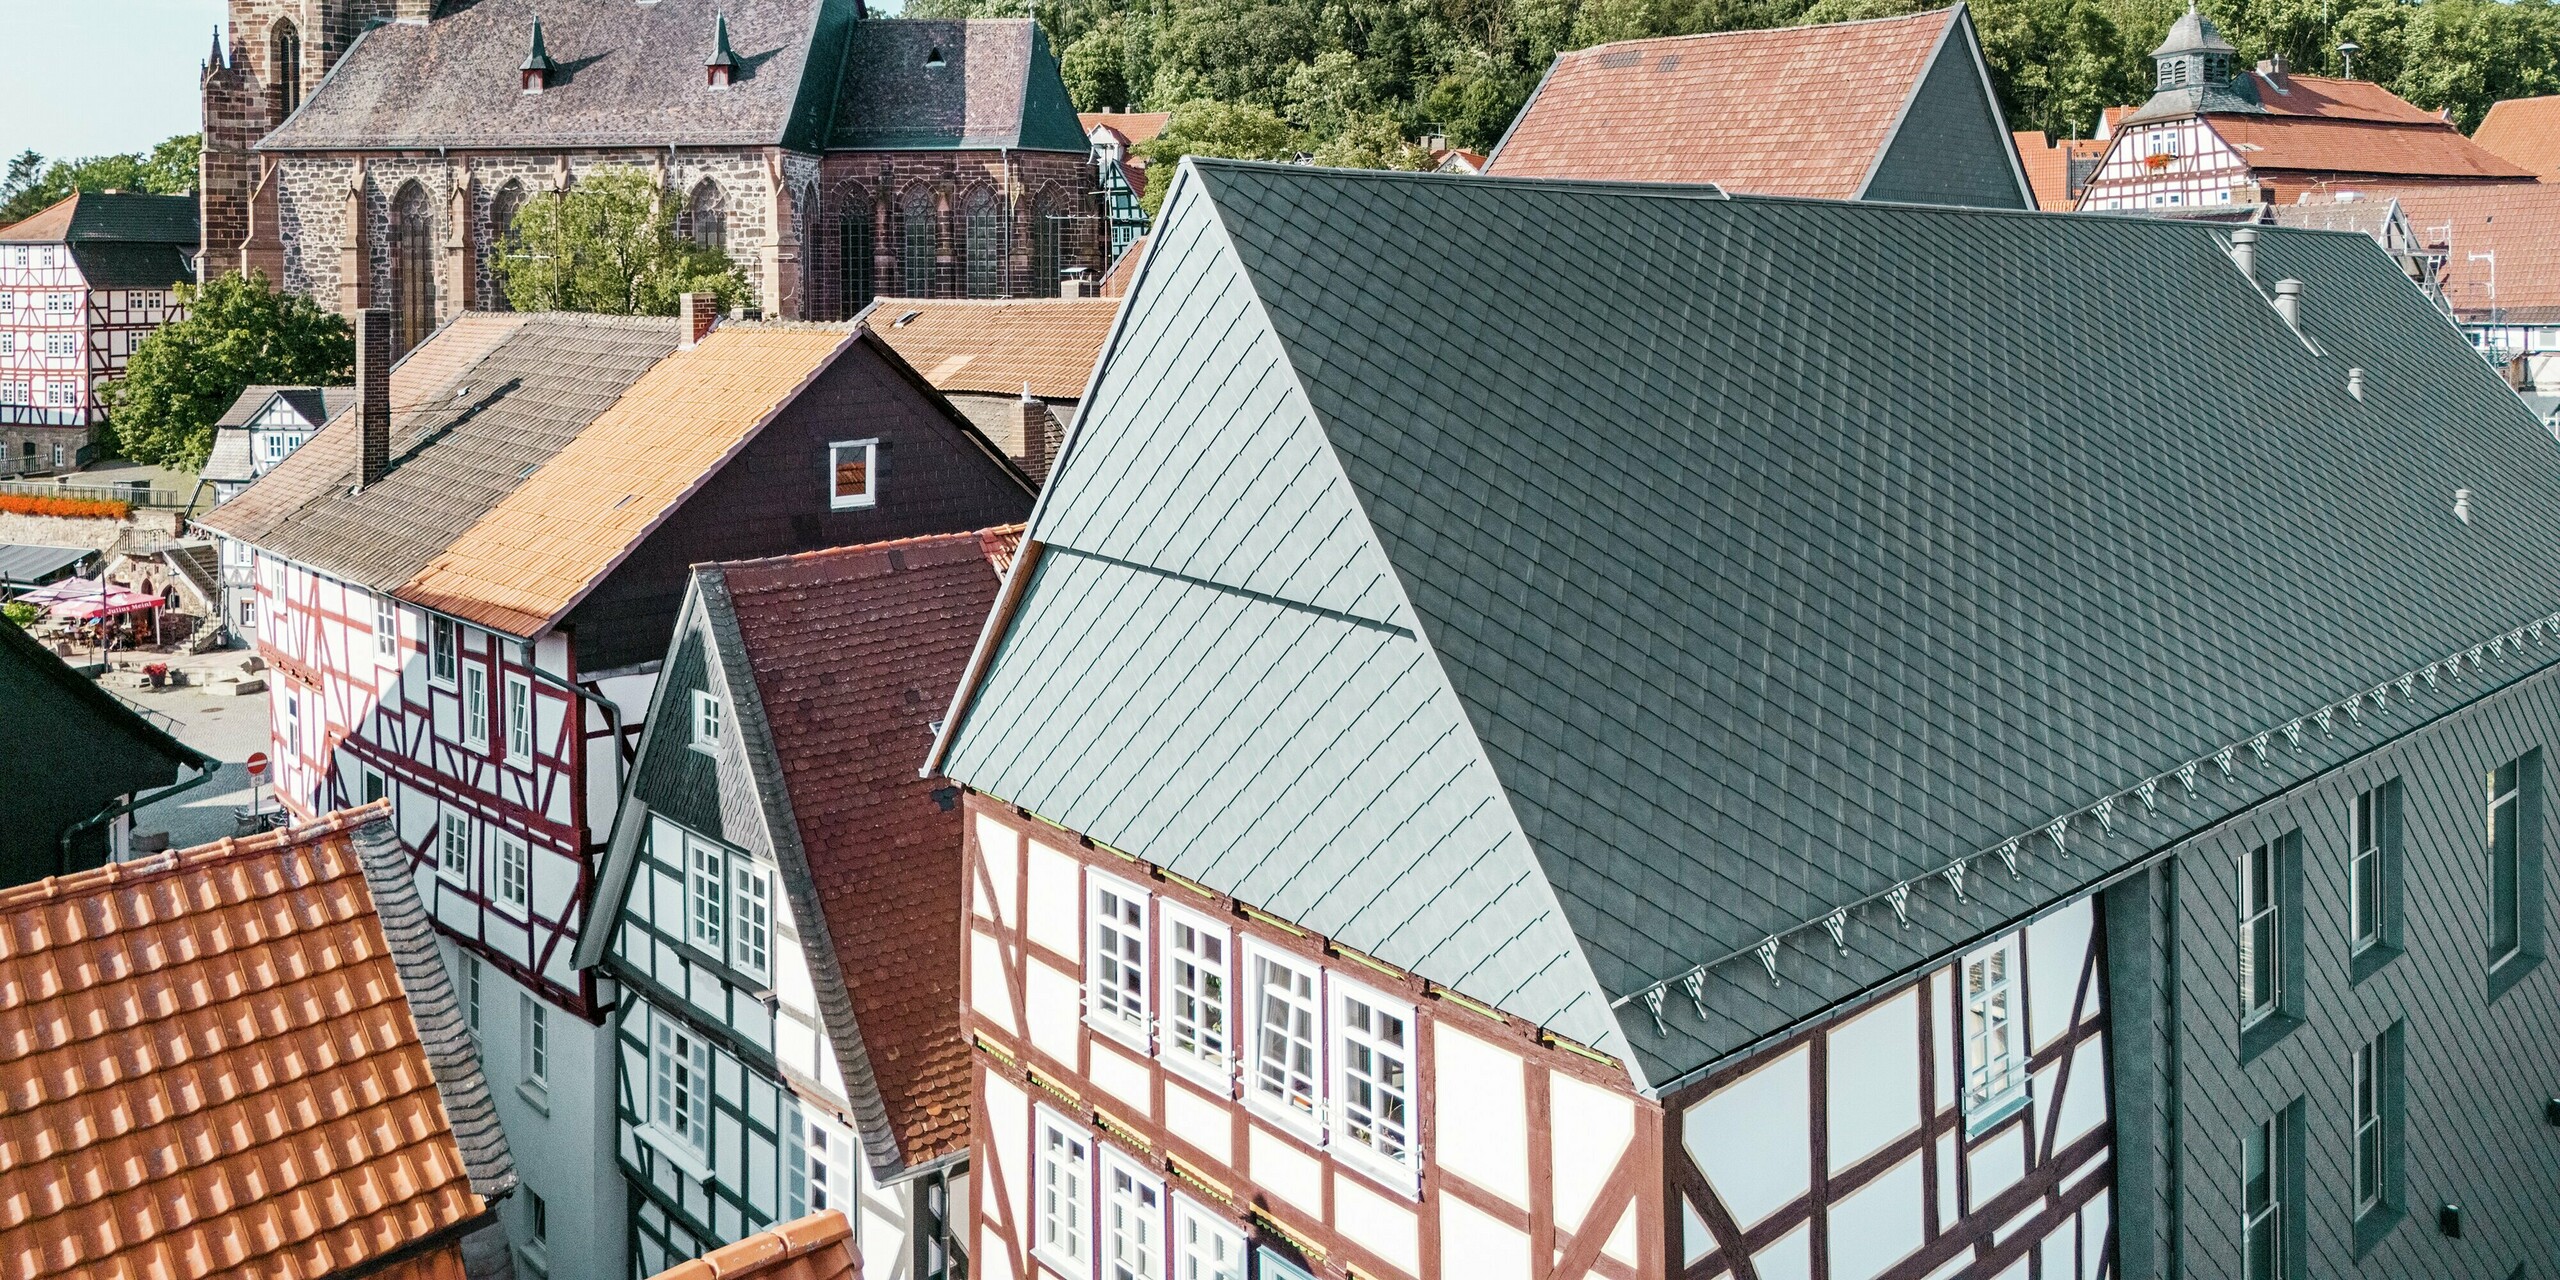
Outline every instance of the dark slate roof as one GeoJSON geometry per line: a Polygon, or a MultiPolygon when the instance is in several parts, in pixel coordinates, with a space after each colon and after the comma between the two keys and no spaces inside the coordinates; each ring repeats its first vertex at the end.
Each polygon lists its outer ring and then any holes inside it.
{"type": "Polygon", "coordinates": [[[142,243],[74,242],[69,250],[89,289],[167,289],[181,283],[195,283],[193,245],[142,243]]]}
{"type": "Polygon", "coordinates": [[[481,0],[447,8],[430,22],[380,25],[362,34],[297,112],[258,145],[267,150],[423,147],[786,145],[812,151],[825,132],[848,29],[858,18],[857,0],[546,0],[481,0]],[[543,94],[521,92],[521,71],[538,7],[555,72],[543,94]],[[712,89],[704,74],[721,14],[741,64],[731,87],[712,89]]]}
{"type": "MultiPolygon", "coordinates": [[[[121,797],[175,783],[178,769],[210,770],[216,762],[165,732],[13,624],[0,621],[0,701],[12,726],[42,726],[42,733],[0,732],[0,830],[0,889],[61,872],[59,843],[67,828],[91,818],[121,797]]],[[[93,829],[70,869],[96,864],[104,854],[104,840],[93,829]]]]}
{"type": "Polygon", "coordinates": [[[841,96],[827,146],[841,149],[908,150],[1007,147],[1081,154],[1090,151],[1043,31],[1024,19],[930,20],[870,19],[854,25],[841,96]],[[943,66],[927,65],[939,53],[943,66]]]}
{"type": "Polygon", "coordinates": [[[0,586],[26,586],[40,584],[97,553],[93,548],[36,544],[0,544],[0,586]]]}
{"type": "Polygon", "coordinates": [[[198,207],[194,196],[168,196],[123,192],[78,192],[16,223],[0,228],[0,242],[43,242],[75,244],[130,243],[193,246],[200,240],[198,207]]]}
{"type": "Polygon", "coordinates": [[[2365,691],[2556,613],[2560,447],[2367,237],[2261,227],[2254,284],[2227,257],[2225,228],[2164,220],[1744,198],[1678,188],[1344,172],[1219,161],[1192,166],[1031,530],[1033,579],[946,746],[951,776],[1124,849],[1625,1058],[1639,1086],[1661,1087],[2089,885],[2110,871],[2509,677],[2504,645],[2459,681],[2394,684],[2386,712],[2365,691]],[[1234,375],[1302,389],[1330,462],[1289,456],[1285,415],[1255,416],[1229,441],[1159,386],[1115,387],[1112,366],[1186,337],[1192,263],[1232,261],[1274,337],[1234,375]],[[1473,742],[1435,771],[1463,789],[1479,750],[1500,791],[1414,809],[1374,845],[1339,852],[1322,796],[1370,796],[1440,748],[1368,706],[1473,742]],[[2063,845],[2025,844],[2015,880],[1986,857],[1958,900],[1937,872],[2066,815],[2063,845]],[[1442,731],[1398,691],[1414,668],[1443,680],[1463,719],[1442,731]],[[2176,769],[2291,722],[2269,750],[2180,788],[2176,769]],[[1274,741],[1251,716],[1321,706],[1324,742],[1274,741]],[[2302,333],[2285,325],[2261,288],[2279,277],[2306,282],[2302,333]],[[1706,965],[1698,1008],[1675,986],[1658,1028],[1639,994],[1706,965]],[[1346,523],[1384,559],[1311,557],[1346,523]],[[1453,397],[1433,355],[1453,349],[1481,372],[1453,397]],[[1252,448],[1241,467],[1185,443],[1193,436],[1252,448]],[[1843,952],[1808,924],[1847,906],[1843,952]],[[1881,895],[1918,881],[1907,929],[1881,895]],[[1751,953],[1782,934],[1774,983],[1751,953]]]}

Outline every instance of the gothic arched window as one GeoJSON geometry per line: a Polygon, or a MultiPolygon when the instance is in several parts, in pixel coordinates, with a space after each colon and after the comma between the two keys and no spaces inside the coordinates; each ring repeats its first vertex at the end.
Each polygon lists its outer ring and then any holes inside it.
{"type": "Polygon", "coordinates": [[[992,192],[980,189],[971,194],[965,205],[963,247],[965,255],[965,291],[969,298],[992,298],[1003,294],[1004,256],[1002,216],[992,192]]]}
{"type": "Polygon", "coordinates": [[[922,298],[934,296],[934,272],[938,241],[937,199],[931,189],[920,186],[909,191],[898,208],[900,273],[900,288],[907,296],[922,298]]]}
{"type": "Polygon", "coordinates": [[[1034,209],[1032,230],[1031,293],[1035,296],[1052,297],[1059,295],[1064,254],[1065,221],[1055,196],[1045,196],[1034,209]]]}
{"type": "Polygon", "coordinates": [[[851,317],[876,296],[874,269],[875,237],[874,212],[869,194],[855,188],[845,191],[845,208],[837,223],[838,281],[843,317],[851,317]]]}
{"type": "Polygon", "coordinates": [[[726,202],[724,193],[716,181],[706,178],[694,187],[680,220],[679,232],[700,245],[726,252],[726,202]]]}
{"type": "Polygon", "coordinates": [[[394,356],[411,350],[435,328],[437,309],[434,266],[435,244],[433,206],[423,186],[413,180],[400,187],[391,208],[390,262],[391,268],[391,308],[394,319],[394,356]]]}
{"type": "Polygon", "coordinates": [[[273,80],[278,89],[282,115],[290,116],[302,102],[302,73],[303,51],[298,30],[291,21],[280,19],[271,30],[271,48],[274,65],[273,80]]]}
{"type": "Polygon", "coordinates": [[[521,180],[510,179],[497,192],[490,204],[488,241],[489,275],[493,283],[489,301],[494,308],[502,310],[512,309],[505,295],[504,276],[498,269],[499,260],[517,248],[509,243],[513,227],[529,197],[521,180]]]}

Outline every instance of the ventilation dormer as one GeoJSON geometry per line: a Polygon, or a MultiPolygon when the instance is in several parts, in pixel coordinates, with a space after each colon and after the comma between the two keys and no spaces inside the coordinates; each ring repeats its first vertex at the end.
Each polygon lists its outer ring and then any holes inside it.
{"type": "Polygon", "coordinates": [[[557,70],[557,65],[548,54],[541,19],[536,15],[532,23],[530,49],[521,69],[521,88],[524,93],[537,95],[549,88],[557,70]]]}
{"type": "Polygon", "coordinates": [[[733,83],[740,63],[731,45],[725,13],[715,14],[715,30],[714,47],[706,64],[706,84],[714,90],[724,90],[733,83]]]}

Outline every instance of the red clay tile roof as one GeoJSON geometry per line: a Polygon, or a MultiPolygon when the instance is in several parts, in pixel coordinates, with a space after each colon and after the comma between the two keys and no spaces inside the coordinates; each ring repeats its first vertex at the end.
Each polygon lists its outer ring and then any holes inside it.
{"type": "MultiPolygon", "coordinates": [[[[931,536],[709,567],[699,571],[717,628],[722,600],[752,676],[754,704],[740,707],[741,727],[753,737],[759,719],[787,794],[792,832],[776,844],[800,849],[824,947],[820,987],[840,982],[855,1025],[850,1038],[834,1027],[840,1055],[863,1055],[905,1162],[911,1166],[966,1147],[969,1127],[969,1050],[961,1032],[961,812],[935,798],[948,783],[916,774],[1000,588],[988,543],[1020,536],[1017,529],[931,536]]],[[[862,1064],[850,1061],[844,1074],[856,1086],[862,1064]]]]}
{"type": "Polygon", "coordinates": [[[2499,101],[2494,104],[2473,135],[2473,140],[2486,149],[2519,166],[2547,178],[2560,176],[2560,95],[2499,101]]]}
{"type": "Polygon", "coordinates": [[[1710,182],[1746,192],[1847,199],[1857,197],[1960,8],[1950,8],[1900,17],[1784,29],[1738,31],[1620,42],[1562,54],[1485,166],[1488,176],[1710,182]]]}
{"type": "Polygon", "coordinates": [[[2560,185],[2519,183],[2487,185],[2414,185],[2356,188],[2367,200],[2397,199],[2419,242],[2444,252],[2446,259],[2440,277],[2447,300],[2463,318],[2484,318],[2493,313],[2520,324],[2560,322],[2560,185]],[[2494,295],[2491,288],[2493,262],[2470,260],[2473,253],[2494,254],[2494,295]]]}
{"type": "Polygon", "coordinates": [[[857,1280],[862,1271],[852,1236],[852,1224],[841,1210],[826,1210],[814,1215],[779,1225],[659,1273],[654,1280],[857,1280]]]}
{"type": "Polygon", "coordinates": [[[1019,395],[1027,384],[1033,397],[1051,401],[1080,399],[1118,310],[1118,302],[1106,298],[985,300],[883,298],[868,312],[868,324],[938,391],[1019,395]]]}
{"type": "Polygon", "coordinates": [[[1140,235],[1106,273],[1098,288],[1099,296],[1116,299],[1126,296],[1138,270],[1149,241],[1149,235],[1140,235]]]}
{"type": "Polygon", "coordinates": [[[2377,83],[2294,73],[2261,71],[2250,73],[2256,77],[2259,101],[2270,113],[2277,115],[2451,128],[2443,115],[2417,106],[2377,83]]]}
{"type": "MultiPolygon", "coordinates": [[[[437,1036],[453,1017],[449,987],[423,992],[403,946],[432,945],[413,893],[405,923],[378,913],[357,841],[389,839],[386,809],[367,807],[293,831],[159,855],[0,892],[0,1168],[0,1278],[320,1280],[463,1230],[489,1209],[440,1087],[437,1059],[451,1041],[437,1036]]],[[[491,1195],[513,1182],[509,1174],[481,1185],[491,1195]]]]}
{"type": "Polygon", "coordinates": [[[2210,117],[2212,129],[2243,154],[2251,168],[2263,174],[2294,172],[2367,174],[2478,180],[2523,180],[2530,172],[2493,154],[2445,123],[2402,125],[2296,115],[2217,114],[2210,117]]]}
{"type": "Polygon", "coordinates": [[[2051,139],[2042,130],[2013,132],[2013,139],[2038,209],[2048,211],[2070,211],[2074,206],[2075,198],[2070,189],[2069,170],[2075,158],[2093,163],[2104,156],[2108,144],[2094,139],[2051,139]]]}
{"type": "Polygon", "coordinates": [[[1088,135],[1098,126],[1107,127],[1119,136],[1126,146],[1134,146],[1151,140],[1162,134],[1171,117],[1171,112],[1089,112],[1078,114],[1079,123],[1088,135]]]}

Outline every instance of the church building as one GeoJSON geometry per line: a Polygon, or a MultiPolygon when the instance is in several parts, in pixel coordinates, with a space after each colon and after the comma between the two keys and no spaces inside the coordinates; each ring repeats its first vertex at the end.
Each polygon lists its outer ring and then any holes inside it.
{"type": "Polygon", "coordinates": [[[507,307],[497,263],[514,218],[529,203],[603,169],[640,168],[659,179],[684,234],[727,251],[745,269],[758,309],[774,318],[843,319],[877,295],[994,297],[1054,295],[1068,270],[1100,274],[1105,234],[1086,144],[1044,34],[1029,20],[911,21],[868,18],[860,0],[556,0],[537,11],[531,0],[230,0],[230,33],[204,68],[203,242],[209,271],[252,269],[346,314],[375,305],[392,311],[401,352],[459,311],[507,307]]]}

